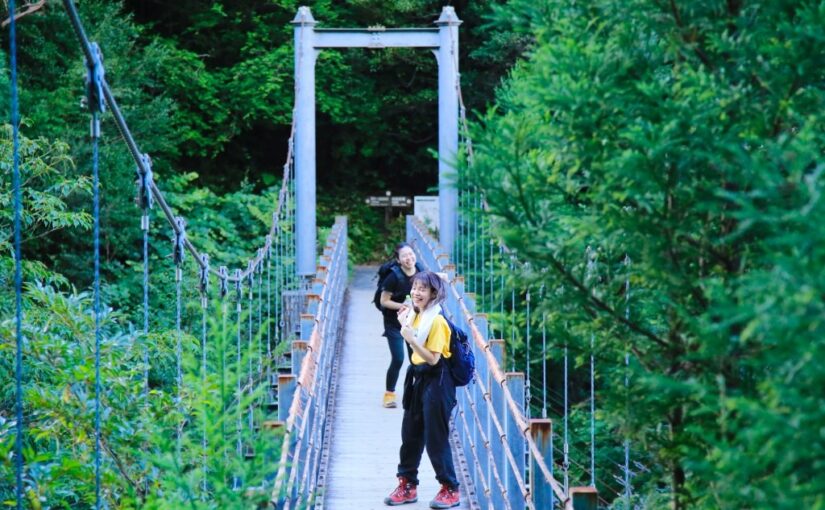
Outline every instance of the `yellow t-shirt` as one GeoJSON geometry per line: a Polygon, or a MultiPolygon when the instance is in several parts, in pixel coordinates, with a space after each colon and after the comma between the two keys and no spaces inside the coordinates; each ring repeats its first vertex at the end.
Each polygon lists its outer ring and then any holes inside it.
{"type": "MultiPolygon", "coordinates": [[[[424,344],[424,347],[434,353],[441,353],[442,357],[449,358],[451,354],[449,349],[450,345],[450,330],[446,320],[440,313],[434,319],[428,337],[424,344]]],[[[427,362],[413,350],[411,361],[416,366],[427,362]]],[[[413,329],[417,330],[420,319],[420,314],[418,314],[412,324],[413,329]]]]}

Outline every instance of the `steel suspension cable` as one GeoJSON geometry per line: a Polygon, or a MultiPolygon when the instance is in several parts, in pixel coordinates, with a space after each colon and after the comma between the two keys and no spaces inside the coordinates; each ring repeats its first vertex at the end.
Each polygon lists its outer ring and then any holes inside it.
{"type": "Polygon", "coordinates": [[[272,366],[273,362],[272,355],[272,331],[273,327],[272,310],[272,280],[271,267],[272,251],[271,242],[268,242],[269,247],[266,255],[267,267],[267,329],[266,352],[267,357],[266,370],[266,384],[270,387],[270,391],[267,392],[267,397],[266,402],[269,403],[273,401],[271,387],[272,383],[272,366]]]}
{"type": "Polygon", "coordinates": [[[504,259],[504,247],[499,243],[500,279],[500,298],[499,302],[500,308],[500,328],[501,338],[503,341],[505,337],[506,317],[504,312],[505,294],[506,288],[505,284],[506,266],[506,262],[504,259]]]}
{"type": "Polygon", "coordinates": [[[141,159],[144,164],[136,169],[138,188],[138,205],[142,208],[142,213],[140,226],[143,233],[142,255],[143,259],[143,352],[144,375],[143,400],[144,409],[148,409],[149,401],[149,371],[150,367],[149,354],[149,343],[148,339],[149,331],[149,255],[150,211],[153,207],[153,200],[151,189],[153,178],[151,167],[151,160],[148,154],[142,154],[141,159]]]}
{"type": "Polygon", "coordinates": [[[590,341],[590,346],[591,350],[590,357],[590,418],[591,468],[591,486],[596,487],[596,471],[595,454],[596,450],[595,425],[596,414],[595,395],[595,363],[594,359],[595,339],[595,334],[591,332],[590,341]]]}
{"type": "MultiPolygon", "coordinates": [[[[595,334],[591,331],[590,340],[590,424],[590,439],[591,481],[590,485],[596,488],[596,477],[595,454],[596,450],[595,435],[595,358],[594,354],[595,350],[595,334]]],[[[588,245],[585,252],[586,262],[585,280],[592,289],[594,274],[597,272],[595,251],[588,245]]]]}
{"type": "MultiPolygon", "coordinates": [[[[515,281],[511,288],[511,300],[510,317],[511,321],[510,330],[510,361],[511,371],[515,371],[515,360],[516,348],[515,344],[516,338],[516,315],[515,292],[515,281]]],[[[510,275],[514,275],[515,267],[515,258],[511,253],[510,258],[510,275]]]]}
{"type": "Polygon", "coordinates": [[[202,423],[202,487],[202,499],[206,501],[207,491],[208,455],[207,450],[208,444],[207,440],[208,416],[207,360],[207,322],[209,279],[209,256],[202,253],[200,277],[200,287],[202,316],[201,319],[201,365],[200,369],[201,383],[201,394],[203,410],[202,423]]]}
{"type": "Polygon", "coordinates": [[[487,274],[485,256],[486,249],[485,248],[485,241],[486,239],[484,231],[485,223],[483,214],[481,217],[481,223],[480,246],[479,250],[480,254],[480,270],[481,274],[480,287],[480,292],[479,309],[485,309],[482,307],[486,306],[486,276],[487,274]]]}
{"type": "Polygon", "coordinates": [[[182,392],[183,386],[182,351],[182,331],[181,327],[182,315],[182,301],[183,265],[185,254],[185,248],[183,242],[183,238],[185,238],[185,221],[181,216],[176,219],[179,229],[174,237],[173,256],[175,267],[176,297],[176,317],[175,321],[176,335],[176,346],[175,350],[176,360],[176,377],[177,393],[176,406],[178,414],[178,423],[176,427],[176,451],[177,461],[180,462],[182,450],[181,444],[182,440],[183,422],[183,396],[182,392]]]}
{"type": "Polygon", "coordinates": [[[92,117],[90,128],[90,136],[92,140],[93,206],[93,292],[94,334],[95,342],[94,369],[95,373],[94,380],[95,389],[94,410],[94,426],[95,442],[94,455],[95,477],[95,506],[96,510],[100,509],[101,471],[101,429],[100,422],[101,418],[100,405],[101,396],[100,357],[101,334],[100,327],[100,191],[99,166],[100,114],[106,110],[101,91],[104,71],[102,65],[102,55],[97,44],[92,44],[86,63],[87,70],[86,81],[86,89],[88,104],[92,117]]]}
{"type": "Polygon", "coordinates": [[[457,214],[456,223],[456,234],[453,240],[453,249],[456,256],[454,262],[456,269],[456,273],[460,273],[461,264],[458,257],[461,252],[462,218],[463,215],[462,210],[462,194],[463,192],[460,185],[461,180],[461,176],[459,175],[457,183],[457,205],[456,216],[457,214]]]}
{"type": "Polygon", "coordinates": [[[227,458],[226,423],[225,415],[226,413],[226,369],[227,345],[226,340],[228,331],[227,328],[228,306],[226,298],[228,294],[228,268],[225,266],[220,266],[218,271],[219,275],[219,296],[221,303],[221,339],[219,351],[220,355],[220,392],[221,414],[220,425],[221,423],[221,441],[224,458],[227,458]]]}
{"type": "MultiPolygon", "coordinates": [[[[114,118],[115,124],[141,174],[145,174],[151,169],[146,165],[145,156],[139,149],[127,125],[109,85],[101,72],[99,83],[102,98],[109,107],[114,118]]],[[[81,44],[81,48],[88,62],[92,60],[94,42],[90,42],[81,23],[80,18],[73,0],[63,0],[63,4],[69,16],[72,25],[81,44]]],[[[169,224],[177,231],[174,213],[156,184],[153,180],[148,187],[151,192],[151,195],[160,207],[169,224]]],[[[294,144],[292,142],[295,132],[295,120],[293,116],[284,175],[286,176],[282,182],[282,188],[287,186],[289,179],[294,178],[294,174],[288,171],[292,166],[294,144]]],[[[200,265],[202,258],[200,253],[188,237],[185,241],[186,249],[192,254],[195,261],[200,265]]],[[[256,269],[262,261],[256,258],[252,267],[256,269]]],[[[248,277],[247,270],[241,272],[241,279],[248,277]]],[[[280,200],[276,208],[280,210],[284,205],[280,200]]],[[[275,224],[270,230],[270,235],[274,232],[275,224]]],[[[212,269],[212,273],[217,276],[216,270],[212,269]]],[[[234,277],[230,277],[230,281],[234,281],[234,277]]]]}
{"type": "Polygon", "coordinates": [[[530,409],[531,391],[531,370],[530,366],[531,362],[530,349],[531,326],[530,322],[531,318],[531,301],[530,288],[528,284],[525,292],[526,312],[525,352],[526,354],[526,382],[524,392],[525,390],[525,415],[529,418],[531,415],[530,409]]]}
{"type": "MultiPolygon", "coordinates": [[[[283,242],[283,232],[280,228],[277,233],[276,250],[276,255],[278,263],[276,266],[276,287],[280,289],[285,289],[285,284],[283,276],[284,264],[284,258],[282,246],[283,242]]],[[[276,346],[280,345],[282,339],[283,325],[283,292],[276,294],[276,318],[275,322],[276,332],[275,336],[276,340],[276,346]]],[[[276,374],[278,373],[277,366],[281,365],[281,357],[279,354],[276,369],[276,374]]]]}
{"type": "MultiPolygon", "coordinates": [[[[624,449],[624,477],[626,508],[630,510],[632,488],[630,478],[630,449],[629,430],[625,432],[624,449]]],[[[625,319],[629,322],[630,314],[630,277],[631,259],[626,253],[624,261],[626,269],[625,292],[625,319]]],[[[626,394],[626,414],[629,420],[630,409],[629,402],[629,376],[630,372],[629,365],[629,349],[626,349],[624,358],[625,362],[625,381],[624,379],[626,394]]]]}
{"type": "MultiPolygon", "coordinates": [[[[495,260],[493,260],[493,247],[495,244],[493,241],[492,225],[490,225],[490,297],[489,310],[492,310],[494,305],[495,295],[496,273],[495,260]]],[[[496,337],[493,330],[493,321],[490,321],[490,326],[487,334],[489,341],[496,337]]]]}
{"type": "MultiPolygon", "coordinates": [[[[253,383],[253,357],[252,355],[254,346],[253,341],[253,324],[254,302],[254,271],[248,270],[247,284],[249,289],[248,296],[248,319],[247,342],[248,379],[247,383],[250,389],[250,394],[252,393],[253,383]]],[[[254,413],[251,400],[248,406],[248,424],[250,436],[252,436],[254,429],[254,413]]],[[[250,270],[253,267],[253,262],[249,261],[250,270]]]]}
{"type": "MultiPolygon", "coordinates": [[[[547,355],[546,332],[546,311],[544,307],[542,307],[542,384],[542,418],[547,419],[547,355]]],[[[539,301],[543,303],[544,297],[545,286],[543,282],[540,288],[539,301]]]]}
{"type": "Polygon", "coordinates": [[[24,430],[22,385],[23,371],[22,296],[22,257],[21,253],[22,235],[22,198],[20,164],[19,129],[19,101],[17,83],[17,52],[15,6],[15,0],[9,0],[8,6],[10,15],[10,99],[12,138],[12,173],[14,260],[15,320],[15,406],[16,431],[14,456],[15,462],[15,498],[17,510],[22,510],[24,490],[23,483],[23,438],[24,430]]]}
{"type": "Polygon", "coordinates": [[[565,339],[564,350],[564,405],[563,424],[564,435],[563,446],[563,457],[564,481],[565,493],[569,493],[569,452],[568,429],[568,350],[567,339],[565,339]]]}
{"type": "MultiPolygon", "coordinates": [[[[258,377],[260,378],[263,373],[263,342],[264,338],[263,331],[263,264],[260,264],[258,271],[258,299],[258,323],[257,328],[258,346],[257,350],[258,366],[258,377]]],[[[262,259],[265,258],[265,254],[261,254],[262,259]]]]}
{"type": "Polygon", "coordinates": [[[101,341],[100,320],[100,218],[99,163],[99,149],[98,145],[99,131],[99,113],[94,111],[92,120],[93,130],[93,208],[94,225],[93,229],[94,247],[94,300],[95,372],[95,452],[94,456],[95,470],[95,508],[100,509],[100,496],[101,480],[100,465],[101,445],[100,406],[101,392],[100,369],[100,345],[101,341]]]}
{"type": "Polygon", "coordinates": [[[474,225],[473,259],[473,292],[479,294],[478,280],[480,271],[479,260],[479,224],[481,220],[479,204],[480,204],[480,196],[477,189],[474,194],[475,199],[473,211],[474,225]]]}
{"type": "MultiPolygon", "coordinates": [[[[242,437],[243,433],[242,416],[242,400],[243,396],[242,381],[242,310],[243,294],[240,273],[240,269],[236,269],[236,276],[235,285],[237,325],[236,348],[236,385],[237,399],[236,422],[236,452],[239,460],[243,455],[243,444],[242,437]]],[[[241,488],[242,482],[239,476],[236,473],[233,477],[233,489],[238,490],[241,488]]]]}

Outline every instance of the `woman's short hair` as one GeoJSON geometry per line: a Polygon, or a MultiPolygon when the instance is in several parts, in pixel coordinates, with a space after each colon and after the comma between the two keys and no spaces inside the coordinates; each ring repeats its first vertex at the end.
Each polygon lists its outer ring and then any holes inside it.
{"type": "Polygon", "coordinates": [[[446,298],[446,285],[443,279],[437,274],[431,271],[422,271],[413,275],[410,281],[413,286],[417,281],[430,288],[434,294],[434,304],[441,304],[446,298]]]}
{"type": "Polygon", "coordinates": [[[400,253],[401,249],[408,248],[412,249],[411,245],[405,242],[400,242],[402,243],[397,244],[393,252],[393,257],[394,255],[395,260],[398,260],[400,253]]]}

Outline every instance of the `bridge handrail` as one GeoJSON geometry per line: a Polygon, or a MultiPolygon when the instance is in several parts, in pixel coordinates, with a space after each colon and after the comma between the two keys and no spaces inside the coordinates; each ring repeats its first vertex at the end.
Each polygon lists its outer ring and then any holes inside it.
{"type": "MultiPolygon", "coordinates": [[[[408,216],[407,227],[408,239],[420,253],[419,241],[425,245],[429,253],[423,262],[437,271],[445,272],[452,277],[449,283],[450,291],[457,303],[464,320],[467,324],[478,352],[483,353],[490,375],[501,388],[506,406],[520,433],[523,437],[544,480],[564,506],[565,510],[573,510],[572,500],[552,474],[544,459],[543,455],[530,433],[530,426],[508,388],[506,376],[490,349],[490,345],[479,330],[472,313],[467,306],[462,292],[458,291],[453,267],[446,252],[432,236],[425,225],[415,217],[408,216]]],[[[517,462],[509,448],[505,445],[505,454],[524,497],[529,508],[534,508],[530,492],[516,466],[517,462]]],[[[490,415],[503,443],[505,438],[505,434],[497,417],[493,411],[490,415]]],[[[489,407],[492,407],[489,392],[485,392],[484,399],[489,407]]],[[[477,370],[475,383],[484,385],[477,370]]],[[[464,390],[469,391],[467,386],[464,390]]]]}
{"type": "Polygon", "coordinates": [[[338,325],[343,309],[343,300],[347,277],[347,222],[345,217],[338,217],[328,237],[317,275],[307,296],[312,317],[312,327],[307,346],[307,353],[302,359],[285,421],[283,443],[271,498],[272,504],[278,509],[298,508],[302,502],[316,496],[315,485],[318,467],[319,446],[323,441],[326,415],[325,410],[330,372],[329,368],[340,331],[338,325]],[[311,428],[307,438],[307,427],[311,428]],[[299,468],[302,472],[299,481],[299,468]]]}

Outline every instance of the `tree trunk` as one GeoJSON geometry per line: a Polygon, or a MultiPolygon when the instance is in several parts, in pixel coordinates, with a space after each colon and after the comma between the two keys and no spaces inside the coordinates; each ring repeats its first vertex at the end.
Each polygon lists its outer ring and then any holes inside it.
{"type": "MultiPolygon", "coordinates": [[[[685,472],[679,459],[675,459],[672,465],[672,481],[673,503],[673,510],[681,510],[686,508],[687,496],[685,492],[685,472]]],[[[683,410],[681,406],[674,410],[670,417],[672,439],[676,440],[680,434],[683,420],[683,410]]]]}

